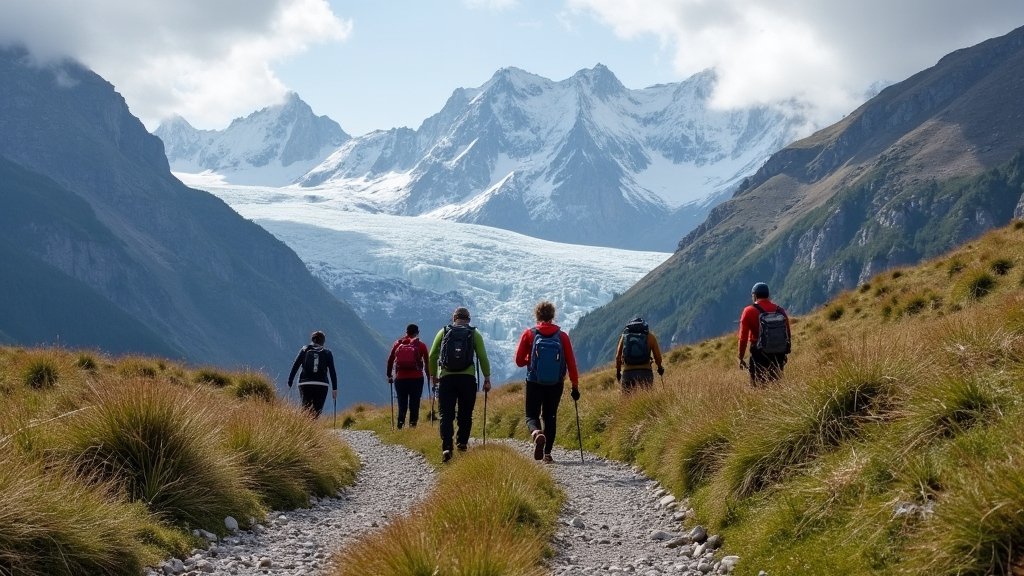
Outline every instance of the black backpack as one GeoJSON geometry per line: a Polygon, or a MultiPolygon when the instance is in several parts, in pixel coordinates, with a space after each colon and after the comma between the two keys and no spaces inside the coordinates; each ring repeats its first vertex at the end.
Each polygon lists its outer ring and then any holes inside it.
{"type": "Polygon", "coordinates": [[[759,311],[759,334],[755,346],[759,351],[768,354],[790,354],[791,343],[786,324],[786,313],[782,307],[778,307],[775,312],[767,312],[759,305],[754,302],[753,306],[759,311]]]}
{"type": "Polygon", "coordinates": [[[303,363],[303,376],[312,381],[327,382],[328,365],[328,355],[326,349],[321,346],[311,345],[306,347],[303,363]]]}
{"type": "Polygon", "coordinates": [[[475,338],[475,328],[467,325],[454,324],[446,327],[442,338],[441,345],[439,363],[442,368],[450,372],[460,372],[474,365],[475,338]]]}
{"type": "Polygon", "coordinates": [[[649,330],[647,324],[628,324],[623,333],[623,362],[628,365],[650,365],[650,348],[648,344],[648,336],[649,330]]]}

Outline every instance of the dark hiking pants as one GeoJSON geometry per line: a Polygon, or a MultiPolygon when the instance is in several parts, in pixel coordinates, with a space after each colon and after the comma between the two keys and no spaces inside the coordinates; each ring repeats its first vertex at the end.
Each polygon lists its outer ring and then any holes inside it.
{"type": "Polygon", "coordinates": [[[453,450],[454,423],[457,419],[458,425],[457,444],[464,446],[468,444],[471,432],[473,411],[476,399],[477,387],[475,376],[468,374],[452,374],[440,378],[437,394],[440,416],[440,434],[442,442],[442,450],[453,450]]]}
{"type": "Polygon", "coordinates": [[[754,348],[751,352],[748,366],[751,379],[751,385],[755,387],[762,386],[781,377],[788,357],[784,354],[767,354],[754,348]]]}
{"type": "Polygon", "coordinates": [[[654,382],[654,374],[652,369],[635,369],[622,371],[621,384],[623,392],[631,392],[636,389],[646,389],[651,387],[654,382]]]}
{"type": "Polygon", "coordinates": [[[544,454],[550,454],[554,443],[557,430],[556,423],[557,412],[564,389],[564,382],[553,385],[545,385],[533,382],[526,382],[525,409],[526,423],[529,431],[541,430],[545,437],[545,443],[544,454]],[[543,427],[540,425],[543,420],[543,427]]]}
{"type": "Polygon", "coordinates": [[[413,379],[395,379],[394,384],[398,406],[398,415],[397,422],[398,428],[402,428],[406,420],[407,410],[409,415],[409,423],[411,427],[415,427],[418,422],[420,403],[423,387],[423,377],[413,379]]]}
{"type": "Polygon", "coordinates": [[[312,412],[317,418],[321,415],[329,389],[329,385],[318,383],[299,383],[298,387],[302,406],[303,409],[312,412]]]}

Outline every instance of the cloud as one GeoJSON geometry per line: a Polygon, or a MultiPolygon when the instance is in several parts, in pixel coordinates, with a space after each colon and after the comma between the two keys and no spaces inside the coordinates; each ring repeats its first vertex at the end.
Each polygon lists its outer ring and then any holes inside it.
{"type": "Polygon", "coordinates": [[[898,81],[930,66],[947,53],[1005,33],[1024,20],[1024,3],[1019,0],[988,0],[981,5],[970,0],[862,0],[858,2],[822,2],[818,0],[778,0],[768,3],[757,0],[566,0],[571,10],[591,13],[625,39],[654,34],[672,55],[674,69],[682,78],[713,66],[719,77],[712,104],[725,108],[763,104],[788,105],[796,104],[818,126],[828,123],[853,110],[862,101],[865,90],[876,81],[898,81]]]}
{"type": "Polygon", "coordinates": [[[0,43],[24,43],[37,58],[74,57],[113,83],[126,99],[134,113],[150,126],[173,113],[181,114],[200,127],[220,128],[233,118],[283,98],[288,89],[274,73],[274,65],[307,50],[313,44],[345,40],[351,32],[352,23],[336,16],[326,0],[131,0],[100,0],[85,2],[78,0],[20,0],[0,3],[0,43]]]}

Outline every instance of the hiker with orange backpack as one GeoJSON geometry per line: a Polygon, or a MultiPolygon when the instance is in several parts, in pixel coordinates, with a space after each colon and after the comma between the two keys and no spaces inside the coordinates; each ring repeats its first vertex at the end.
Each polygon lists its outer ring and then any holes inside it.
{"type": "Polygon", "coordinates": [[[418,422],[419,410],[424,381],[424,376],[429,356],[429,352],[426,346],[419,338],[419,327],[415,324],[408,324],[406,331],[406,335],[395,342],[388,357],[386,373],[389,384],[393,386],[398,405],[397,429],[403,429],[408,411],[410,428],[415,428],[418,422]]]}
{"type": "Polygon", "coordinates": [[[525,410],[526,422],[534,448],[534,458],[548,463],[553,462],[551,451],[555,441],[557,412],[564,390],[564,381],[567,374],[571,383],[571,397],[575,402],[580,398],[577,366],[569,336],[553,323],[555,316],[555,307],[551,302],[542,301],[535,308],[536,325],[525,330],[521,336],[515,356],[516,366],[527,367],[525,398],[525,410]]]}
{"type": "Polygon", "coordinates": [[[617,345],[615,361],[616,371],[616,379],[620,382],[623,392],[631,392],[638,388],[650,388],[654,382],[654,377],[651,365],[652,360],[657,366],[658,375],[664,375],[663,362],[659,344],[655,335],[641,317],[636,317],[627,324],[622,333],[617,345]]]}
{"type": "Polygon", "coordinates": [[[751,295],[753,303],[745,307],[741,314],[739,325],[739,346],[738,363],[741,368],[749,370],[752,386],[764,385],[781,377],[791,349],[791,332],[789,319],[784,309],[769,299],[769,286],[762,281],[753,285],[751,295]],[[743,359],[749,342],[750,348],[750,359],[749,364],[743,359]]]}

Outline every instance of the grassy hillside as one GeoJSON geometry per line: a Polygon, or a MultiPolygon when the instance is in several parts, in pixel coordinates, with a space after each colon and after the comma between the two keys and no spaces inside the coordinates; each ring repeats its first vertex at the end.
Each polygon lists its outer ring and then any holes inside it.
{"type": "MultiPolygon", "coordinates": [[[[795,345],[784,380],[766,389],[750,389],[746,374],[735,366],[736,340],[732,334],[667,351],[667,376],[651,390],[623,398],[607,366],[584,376],[579,406],[585,447],[614,458],[637,463],[694,506],[691,523],[701,523],[724,535],[726,552],[742,556],[736,574],[889,574],[952,575],[1017,574],[1024,570],[1024,403],[1024,222],[1014,222],[933,261],[879,275],[813,313],[794,319],[795,345]]],[[[487,435],[526,438],[520,383],[495,390],[489,397],[487,435]]],[[[573,405],[566,396],[562,405],[559,443],[576,446],[573,405]]]]}
{"type": "Polygon", "coordinates": [[[346,445],[296,409],[275,399],[274,388],[263,374],[228,373],[210,369],[191,370],[162,360],[142,357],[110,358],[96,354],[56,349],[0,348],[0,574],[23,575],[137,574],[168,554],[185,555],[196,544],[190,530],[198,528],[223,535],[227,515],[236,518],[244,527],[270,510],[306,505],[310,495],[333,494],[353,480],[359,461],[346,445]]]}

